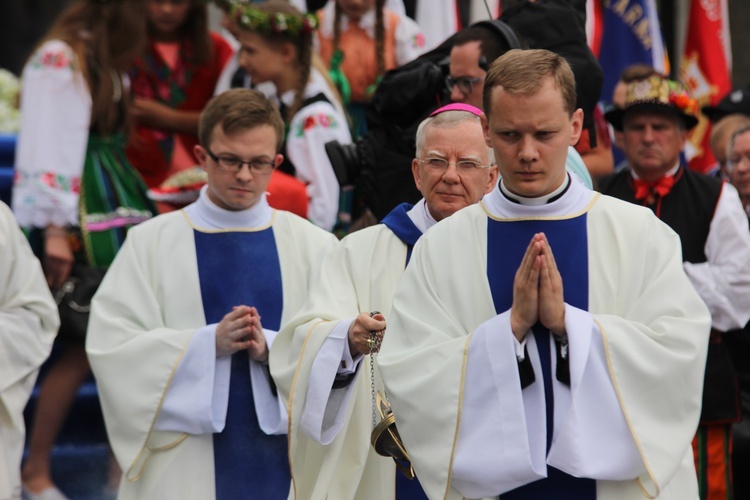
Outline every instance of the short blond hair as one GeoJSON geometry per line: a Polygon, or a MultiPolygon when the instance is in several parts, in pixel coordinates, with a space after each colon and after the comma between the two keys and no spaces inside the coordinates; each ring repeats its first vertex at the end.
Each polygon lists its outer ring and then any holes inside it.
{"type": "Polygon", "coordinates": [[[526,50],[520,49],[513,49],[496,59],[490,67],[486,75],[483,93],[483,105],[485,114],[489,117],[491,110],[493,88],[500,87],[510,94],[533,94],[541,87],[546,77],[552,77],[556,87],[561,91],[564,108],[571,117],[576,109],[576,90],[574,74],[567,61],[562,57],[552,52],[541,49],[526,50]]]}

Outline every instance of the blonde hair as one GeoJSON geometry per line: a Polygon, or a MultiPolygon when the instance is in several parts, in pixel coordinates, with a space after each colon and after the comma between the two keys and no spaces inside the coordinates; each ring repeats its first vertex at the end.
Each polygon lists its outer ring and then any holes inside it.
{"type": "Polygon", "coordinates": [[[495,87],[500,87],[507,92],[513,94],[532,94],[540,88],[547,77],[552,77],[556,87],[561,91],[564,109],[572,116],[576,108],[576,95],[575,78],[568,62],[562,57],[552,52],[541,49],[527,50],[513,49],[496,59],[490,67],[486,75],[483,93],[483,105],[485,114],[489,116],[492,110],[491,101],[493,91],[495,87]]]}

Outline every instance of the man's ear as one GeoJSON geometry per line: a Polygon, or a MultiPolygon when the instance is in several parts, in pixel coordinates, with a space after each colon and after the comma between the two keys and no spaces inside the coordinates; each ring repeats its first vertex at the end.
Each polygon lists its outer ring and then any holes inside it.
{"type": "Polygon", "coordinates": [[[194,154],[199,163],[202,169],[206,169],[206,165],[208,157],[206,150],[200,145],[196,144],[193,149],[194,154]]]}
{"type": "Polygon", "coordinates": [[[497,183],[498,177],[498,168],[495,164],[489,167],[490,171],[489,172],[489,177],[487,185],[485,187],[484,194],[489,194],[495,187],[497,183]]]}
{"type": "Polygon", "coordinates": [[[493,147],[489,136],[489,119],[483,111],[480,116],[480,119],[483,132],[484,139],[487,147],[491,148],[493,147]]]}
{"type": "Polygon", "coordinates": [[[577,144],[580,138],[582,132],[583,126],[583,110],[580,108],[576,109],[571,117],[572,133],[571,139],[569,145],[573,146],[577,144]]]}
{"type": "Polygon", "coordinates": [[[284,159],[284,156],[281,154],[277,154],[274,158],[274,168],[276,168],[280,166],[284,159]]]}
{"type": "Polygon", "coordinates": [[[420,178],[419,163],[418,159],[414,158],[412,161],[412,170],[413,176],[417,190],[421,192],[420,183],[420,178]]]}

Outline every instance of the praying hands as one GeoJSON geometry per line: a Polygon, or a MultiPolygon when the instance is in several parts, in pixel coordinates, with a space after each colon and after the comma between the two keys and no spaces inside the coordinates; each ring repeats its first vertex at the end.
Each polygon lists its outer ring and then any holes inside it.
{"type": "Polygon", "coordinates": [[[233,354],[241,350],[247,350],[251,359],[262,363],[268,360],[268,348],[261,323],[261,318],[256,308],[242,305],[234,307],[232,311],[225,316],[216,328],[216,351],[217,357],[233,354]]]}
{"type": "Polygon", "coordinates": [[[527,249],[514,279],[513,303],[511,309],[511,328],[514,335],[520,342],[535,323],[539,322],[554,334],[561,337],[565,335],[565,309],[562,279],[556,265],[552,250],[544,233],[537,233],[533,237],[527,249]]]}

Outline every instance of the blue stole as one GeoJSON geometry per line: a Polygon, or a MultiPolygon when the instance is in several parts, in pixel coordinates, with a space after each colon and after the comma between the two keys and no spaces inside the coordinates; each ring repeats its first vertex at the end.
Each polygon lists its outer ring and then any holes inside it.
{"type": "MultiPolygon", "coordinates": [[[[405,267],[409,263],[413,247],[422,234],[421,230],[417,227],[409,217],[407,212],[414,206],[407,203],[402,203],[395,208],[380,222],[387,227],[407,246],[407,253],[405,267]]],[[[401,500],[427,500],[427,497],[422,488],[417,477],[412,480],[407,479],[404,475],[397,470],[396,473],[396,499],[401,500]]]]}
{"type": "MultiPolygon", "coordinates": [[[[256,232],[226,232],[212,233],[194,232],[201,292],[207,324],[217,323],[238,304],[257,307],[264,328],[279,330],[283,300],[280,264],[273,229],[269,228],[256,232]]],[[[239,351],[232,356],[229,398],[225,429],[213,435],[216,491],[216,500],[226,500],[254,498],[273,499],[286,499],[289,491],[290,481],[286,436],[268,436],[260,429],[255,409],[249,370],[249,357],[246,351],[239,351]]]]}
{"type": "MultiPolygon", "coordinates": [[[[499,314],[511,308],[513,297],[513,284],[515,275],[530,241],[535,233],[544,232],[553,251],[556,263],[563,280],[565,303],[588,311],[588,264],[586,214],[571,219],[555,220],[515,220],[499,221],[488,218],[488,254],[487,273],[495,309],[499,314]]],[[[502,500],[556,499],[587,500],[596,498],[596,485],[595,480],[576,478],[548,465],[546,478],[533,482],[501,495],[502,500]]],[[[541,363],[546,407],[546,433],[547,453],[550,448],[554,426],[554,401],[552,383],[551,357],[557,353],[551,346],[550,332],[538,322],[532,329],[541,363]]]]}
{"type": "Polygon", "coordinates": [[[413,248],[417,241],[422,235],[421,231],[413,222],[409,217],[407,212],[414,206],[407,203],[402,203],[393,209],[381,222],[393,232],[407,247],[406,265],[409,262],[413,248]]]}

